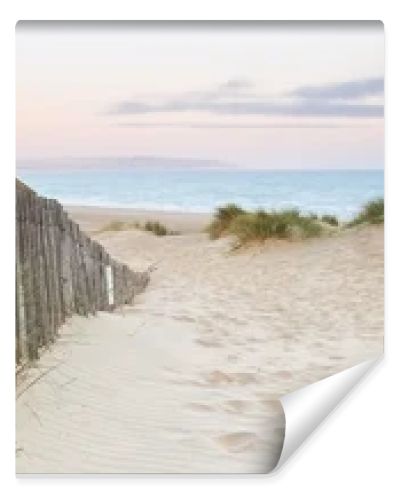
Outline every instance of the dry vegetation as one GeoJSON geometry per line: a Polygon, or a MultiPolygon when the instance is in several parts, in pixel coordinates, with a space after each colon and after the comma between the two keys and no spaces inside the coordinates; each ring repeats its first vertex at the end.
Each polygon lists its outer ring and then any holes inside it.
{"type": "Polygon", "coordinates": [[[347,224],[348,227],[351,227],[362,224],[380,224],[384,222],[384,202],[383,198],[378,198],[380,199],[373,200],[369,202],[365,205],[356,217],[347,224]]]}
{"type": "Polygon", "coordinates": [[[247,211],[234,204],[228,204],[217,209],[213,219],[207,230],[211,239],[216,239],[226,235],[230,235],[235,237],[239,246],[249,242],[262,242],[269,238],[286,239],[290,240],[310,238],[337,231],[360,224],[376,224],[384,222],[384,203],[382,198],[367,203],[356,217],[346,224],[341,224],[336,216],[328,214],[320,216],[316,214],[303,214],[296,209],[273,211],[258,210],[254,212],[247,211]]]}
{"type": "Polygon", "coordinates": [[[179,234],[178,232],[169,230],[167,227],[158,221],[148,221],[142,225],[136,221],[131,222],[127,221],[116,220],[112,220],[101,228],[98,232],[101,233],[106,232],[110,232],[125,231],[134,229],[146,231],[151,232],[155,235],[158,236],[175,235],[179,234]]]}

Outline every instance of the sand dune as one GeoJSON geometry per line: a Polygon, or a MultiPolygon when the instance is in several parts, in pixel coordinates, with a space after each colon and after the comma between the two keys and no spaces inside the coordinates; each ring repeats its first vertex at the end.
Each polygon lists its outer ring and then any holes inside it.
{"type": "MultiPolygon", "coordinates": [[[[154,269],[148,290],[138,297],[135,304],[113,314],[100,313],[96,318],[72,318],[62,331],[59,339],[34,368],[20,378],[17,389],[17,472],[268,472],[279,458],[284,432],[284,417],[277,397],[377,355],[382,349],[383,323],[383,229],[379,227],[357,229],[338,236],[295,243],[280,242],[231,253],[229,240],[210,241],[199,229],[199,219],[194,226],[186,218],[182,235],[158,238],[148,233],[136,230],[95,234],[97,239],[117,258],[139,270],[151,265],[154,269]]],[[[105,218],[82,211],[72,213],[89,230],[96,231],[105,218]]]]}

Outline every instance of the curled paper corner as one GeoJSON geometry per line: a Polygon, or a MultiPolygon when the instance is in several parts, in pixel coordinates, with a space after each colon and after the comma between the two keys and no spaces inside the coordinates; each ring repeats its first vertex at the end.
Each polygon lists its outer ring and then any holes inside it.
{"type": "Polygon", "coordinates": [[[381,361],[383,356],[369,360],[288,394],[280,398],[285,416],[285,436],[280,458],[275,468],[270,472],[276,472],[280,469],[307,438],[369,371],[381,361]]]}

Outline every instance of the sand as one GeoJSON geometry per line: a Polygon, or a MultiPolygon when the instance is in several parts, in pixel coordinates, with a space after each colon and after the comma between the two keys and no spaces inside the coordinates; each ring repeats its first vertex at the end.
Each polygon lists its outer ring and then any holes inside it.
{"type": "Polygon", "coordinates": [[[134,210],[127,208],[106,208],[96,207],[66,206],[65,208],[75,220],[79,221],[80,227],[85,231],[91,232],[100,229],[113,221],[118,221],[143,224],[149,220],[155,220],[164,224],[172,231],[187,233],[196,233],[201,232],[210,220],[210,214],[204,213],[187,213],[183,215],[182,212],[171,212],[140,210],[134,210]]]}
{"type": "Polygon", "coordinates": [[[168,214],[163,215],[182,235],[160,237],[138,230],[98,233],[108,218],[162,218],[157,214],[69,207],[71,215],[116,257],[138,270],[152,266],[150,287],[133,304],[113,314],[101,313],[91,318],[74,317],[63,327],[58,340],[41,358],[35,367],[19,376],[17,388],[17,472],[120,472],[254,472],[266,472],[272,469],[279,457],[284,435],[284,417],[278,398],[282,395],[380,354],[383,347],[383,227],[358,228],[339,235],[294,243],[276,242],[232,252],[230,239],[211,241],[201,231],[207,216],[168,214]]]}

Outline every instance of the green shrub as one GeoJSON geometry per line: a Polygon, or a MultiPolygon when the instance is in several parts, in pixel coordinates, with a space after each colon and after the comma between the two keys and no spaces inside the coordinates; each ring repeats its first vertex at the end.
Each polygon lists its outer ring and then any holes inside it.
{"type": "Polygon", "coordinates": [[[260,210],[255,213],[244,214],[239,216],[233,221],[229,231],[232,234],[236,236],[240,244],[241,244],[251,241],[263,241],[268,238],[275,237],[280,238],[284,238],[288,236],[289,227],[286,220],[278,220],[275,215],[260,210]]]}
{"type": "Polygon", "coordinates": [[[303,238],[308,238],[320,236],[323,233],[324,229],[320,222],[308,218],[303,215],[293,227],[295,230],[296,226],[300,231],[299,237],[303,238]]]}
{"type": "Polygon", "coordinates": [[[235,218],[246,213],[242,208],[233,203],[217,208],[217,209],[214,215],[214,218],[212,222],[207,228],[209,234],[211,239],[216,239],[220,237],[223,233],[227,231],[230,225],[235,218]]]}
{"type": "Polygon", "coordinates": [[[278,212],[273,212],[276,219],[288,227],[284,236],[294,238],[294,237],[305,238],[318,236],[322,233],[323,228],[319,221],[312,216],[303,215],[297,210],[285,210],[278,212]]]}
{"type": "MultiPolygon", "coordinates": [[[[211,223],[207,228],[211,239],[215,239],[225,235],[231,235],[236,236],[239,246],[252,241],[264,241],[269,238],[290,239],[301,239],[315,237],[324,233],[336,232],[340,225],[338,218],[334,215],[326,214],[320,217],[313,212],[303,216],[298,209],[290,209],[275,211],[260,210],[253,212],[248,212],[234,204],[229,204],[217,209],[211,223]],[[326,225],[333,226],[330,230],[326,225]]],[[[377,199],[366,204],[358,215],[344,227],[348,227],[363,223],[378,224],[384,222],[384,199],[377,199]]]]}
{"type": "Polygon", "coordinates": [[[166,227],[166,226],[157,221],[147,221],[143,227],[144,230],[147,231],[151,232],[157,236],[164,236],[170,233],[166,227]]]}
{"type": "Polygon", "coordinates": [[[268,212],[264,210],[259,210],[253,213],[241,213],[235,217],[225,231],[228,234],[232,234],[237,238],[239,245],[253,241],[264,241],[269,238],[289,239],[300,238],[307,238],[320,235],[323,229],[321,223],[310,216],[301,215],[298,210],[292,209],[291,210],[275,211],[268,212]]]}
{"type": "Polygon", "coordinates": [[[104,232],[121,231],[125,229],[126,227],[126,223],[122,221],[118,220],[112,220],[101,228],[98,232],[104,232]]]}
{"type": "Polygon", "coordinates": [[[380,224],[384,222],[384,202],[383,198],[379,198],[366,203],[357,216],[347,224],[350,227],[362,224],[380,224]]]}
{"type": "Polygon", "coordinates": [[[326,223],[332,226],[338,226],[339,224],[338,218],[337,217],[333,215],[326,214],[321,217],[321,221],[326,223]]]}
{"type": "Polygon", "coordinates": [[[148,221],[143,225],[136,221],[130,221],[112,220],[100,229],[98,232],[124,231],[125,230],[136,229],[148,231],[158,236],[173,235],[178,235],[179,233],[175,231],[169,231],[166,226],[157,221],[148,221]]]}

